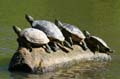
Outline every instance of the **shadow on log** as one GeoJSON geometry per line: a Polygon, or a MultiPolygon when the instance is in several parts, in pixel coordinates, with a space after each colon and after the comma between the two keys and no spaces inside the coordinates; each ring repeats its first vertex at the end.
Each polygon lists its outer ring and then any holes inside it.
{"type": "Polygon", "coordinates": [[[68,53],[66,53],[60,50],[56,52],[50,53],[46,53],[46,51],[42,48],[33,48],[31,52],[25,48],[21,48],[17,50],[15,54],[13,56],[9,65],[9,71],[18,71],[32,73],[43,73],[51,71],[54,71],[60,68],[69,67],[73,65],[82,63],[84,61],[100,61],[104,62],[109,61],[111,60],[111,56],[104,53],[101,53],[97,52],[94,54],[89,50],[86,51],[82,50],[83,49],[79,46],[75,45],[73,46],[74,50],[70,50],[70,52],[68,53]]]}

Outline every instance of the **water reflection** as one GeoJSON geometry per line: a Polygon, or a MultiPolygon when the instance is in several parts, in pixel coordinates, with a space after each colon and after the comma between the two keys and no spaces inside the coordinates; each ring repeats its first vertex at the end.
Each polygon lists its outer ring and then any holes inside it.
{"type": "Polygon", "coordinates": [[[14,79],[105,79],[105,75],[104,77],[105,74],[104,74],[107,69],[105,65],[104,64],[106,63],[102,64],[104,63],[100,64],[102,63],[96,65],[98,65],[96,68],[94,63],[91,68],[91,65],[88,64],[84,66],[85,65],[80,66],[76,65],[78,66],[73,66],[72,68],[66,69],[62,69],[56,72],[52,72],[43,74],[34,74],[20,73],[11,73],[11,78],[14,79]]]}

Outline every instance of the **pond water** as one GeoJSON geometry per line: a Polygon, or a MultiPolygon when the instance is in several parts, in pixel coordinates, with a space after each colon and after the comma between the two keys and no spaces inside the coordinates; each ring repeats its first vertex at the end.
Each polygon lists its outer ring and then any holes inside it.
{"type": "Polygon", "coordinates": [[[54,79],[66,79],[60,75],[64,76],[63,75],[63,73],[68,74],[68,71],[66,70],[59,71],[55,73],[48,73],[43,75],[37,74],[33,74],[15,73],[11,73],[7,70],[9,62],[12,56],[17,48],[16,36],[12,29],[12,25],[16,25],[22,28],[26,28],[30,26],[28,22],[25,20],[24,16],[25,14],[29,14],[35,18],[36,19],[42,19],[49,20],[54,22],[54,19],[58,19],[64,22],[73,24],[77,26],[82,30],[87,30],[91,32],[92,34],[100,37],[104,39],[108,44],[111,48],[115,50],[115,53],[111,55],[112,57],[112,61],[110,65],[102,69],[101,68],[95,69],[81,70],[81,72],[76,72],[78,73],[73,72],[75,70],[73,69],[78,69],[79,71],[79,66],[77,66],[70,68],[70,72],[72,72],[67,75],[67,78],[72,79],[120,79],[120,63],[120,55],[119,51],[120,39],[119,35],[120,33],[120,6],[120,0],[11,0],[0,0],[0,28],[1,26],[0,33],[0,79],[47,79],[46,76],[52,76],[58,77],[54,79]]]}

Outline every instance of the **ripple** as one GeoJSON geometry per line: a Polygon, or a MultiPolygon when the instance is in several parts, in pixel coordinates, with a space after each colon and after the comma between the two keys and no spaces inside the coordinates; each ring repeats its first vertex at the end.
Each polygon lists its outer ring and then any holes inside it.
{"type": "Polygon", "coordinates": [[[0,53],[0,55],[6,55],[6,53],[10,53],[15,51],[14,50],[9,48],[2,48],[1,46],[0,51],[0,52],[4,52],[2,53],[0,53]]]}

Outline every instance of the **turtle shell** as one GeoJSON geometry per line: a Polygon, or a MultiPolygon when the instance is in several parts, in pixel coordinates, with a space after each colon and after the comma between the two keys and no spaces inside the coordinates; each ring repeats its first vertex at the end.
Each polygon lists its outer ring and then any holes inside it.
{"type": "Polygon", "coordinates": [[[41,30],[46,33],[46,34],[49,38],[61,41],[64,41],[65,39],[62,33],[58,27],[53,23],[49,21],[43,20],[37,20],[32,23],[32,27],[37,29],[41,30]]]}
{"type": "Polygon", "coordinates": [[[26,28],[28,29],[23,29],[25,30],[21,31],[20,36],[25,37],[27,41],[28,41],[35,44],[46,44],[50,41],[49,40],[44,32],[37,29],[31,28],[26,28]]]}
{"type": "Polygon", "coordinates": [[[102,45],[107,48],[109,48],[105,41],[104,41],[100,38],[95,36],[91,36],[92,39],[96,40],[96,43],[100,43],[102,45]]]}
{"type": "Polygon", "coordinates": [[[64,23],[63,22],[63,26],[60,26],[65,29],[70,33],[80,38],[85,39],[85,37],[81,30],[75,26],[70,24],[64,23]]]}
{"type": "Polygon", "coordinates": [[[86,44],[87,42],[88,49],[89,47],[91,51],[92,50],[94,52],[98,50],[100,51],[98,52],[110,52],[110,48],[108,46],[105,42],[105,40],[104,42],[101,38],[94,36],[90,36],[90,37],[85,39],[86,44]],[[98,47],[99,45],[99,49],[98,47]]]}

